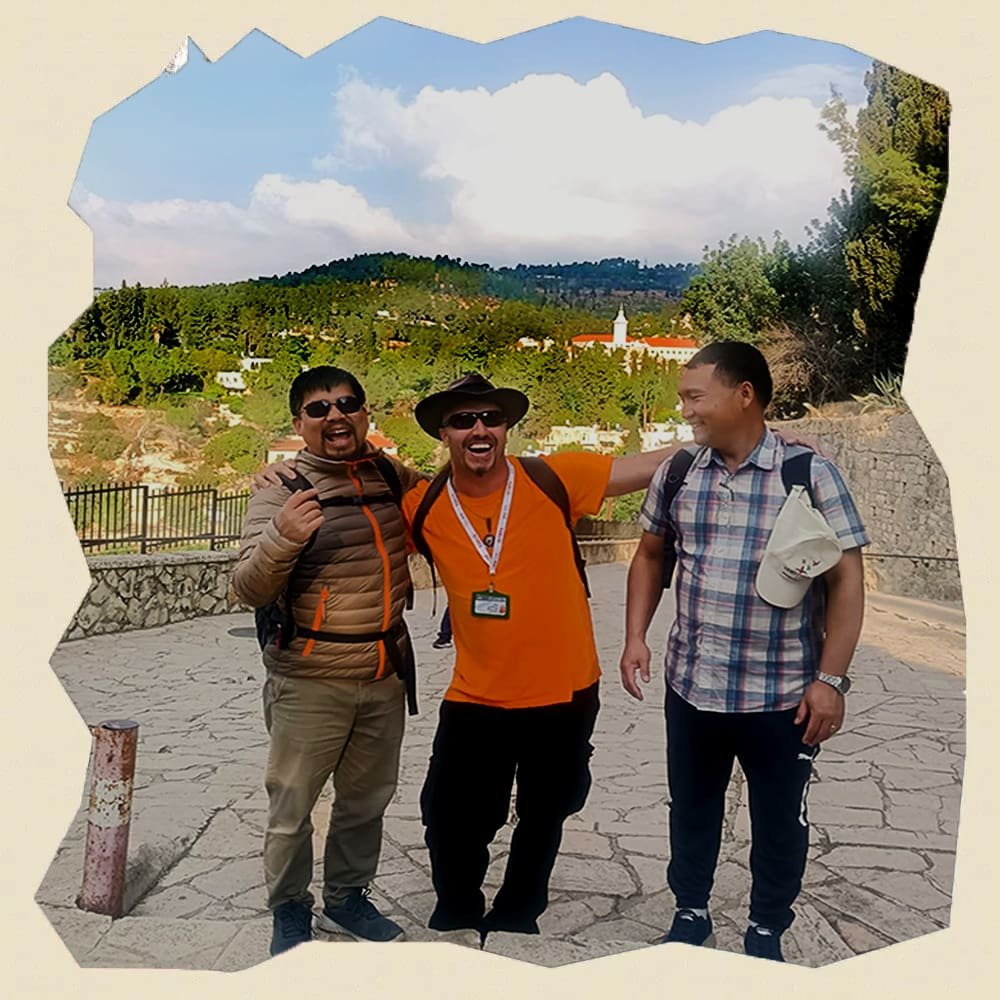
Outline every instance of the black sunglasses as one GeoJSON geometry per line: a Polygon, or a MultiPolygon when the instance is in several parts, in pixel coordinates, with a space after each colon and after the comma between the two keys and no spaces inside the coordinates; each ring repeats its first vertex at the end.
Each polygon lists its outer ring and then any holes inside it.
{"type": "Polygon", "coordinates": [[[461,430],[468,430],[474,427],[477,421],[481,421],[487,427],[497,427],[507,423],[507,416],[500,410],[488,410],[484,411],[462,411],[452,414],[442,425],[461,430]]]}
{"type": "Polygon", "coordinates": [[[314,400],[303,406],[301,411],[313,419],[325,418],[334,406],[344,415],[350,415],[358,412],[362,407],[362,403],[356,396],[343,396],[334,400],[322,399],[314,400]]]}

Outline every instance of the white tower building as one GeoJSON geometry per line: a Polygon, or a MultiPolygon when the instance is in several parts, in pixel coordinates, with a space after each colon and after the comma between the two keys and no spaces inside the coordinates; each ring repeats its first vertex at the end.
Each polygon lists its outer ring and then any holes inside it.
{"type": "Polygon", "coordinates": [[[628,322],[623,310],[623,306],[620,306],[618,314],[613,323],[613,348],[625,348],[627,341],[627,332],[628,322]]]}

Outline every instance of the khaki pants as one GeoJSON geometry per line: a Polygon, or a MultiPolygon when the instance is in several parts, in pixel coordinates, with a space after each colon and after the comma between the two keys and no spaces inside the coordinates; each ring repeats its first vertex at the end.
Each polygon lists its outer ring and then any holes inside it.
{"type": "Polygon", "coordinates": [[[324,856],[324,904],[342,904],[349,888],[366,886],[375,875],[381,846],[383,814],[396,789],[405,716],[405,685],[394,675],[372,682],[293,678],[269,672],[263,691],[264,719],[271,739],[265,783],[270,802],[264,846],[264,864],[269,908],[293,899],[313,905],[309,889],[313,866],[311,812],[327,779],[333,774],[334,798],[324,856]]]}

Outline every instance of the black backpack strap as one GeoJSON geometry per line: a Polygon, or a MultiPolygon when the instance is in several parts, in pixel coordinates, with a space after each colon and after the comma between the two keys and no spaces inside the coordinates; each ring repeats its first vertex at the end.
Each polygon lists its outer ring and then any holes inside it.
{"type": "MultiPolygon", "coordinates": [[[[378,500],[390,500],[401,509],[403,492],[402,483],[395,465],[389,457],[382,453],[372,456],[373,463],[379,471],[389,490],[389,494],[371,499],[378,500]]],[[[414,605],[414,594],[412,580],[407,589],[405,606],[407,610],[412,610],[414,605]]]]}
{"type": "Polygon", "coordinates": [[[344,506],[369,506],[376,503],[392,503],[398,506],[398,501],[393,493],[387,491],[382,493],[367,495],[363,494],[341,495],[331,496],[318,501],[322,508],[344,506]]]}
{"type": "Polygon", "coordinates": [[[450,465],[446,465],[430,482],[414,514],[411,524],[411,535],[415,548],[429,562],[433,574],[433,558],[423,534],[423,525],[429,512],[430,508],[437,499],[444,488],[450,475],[450,465]]]}
{"type": "Polygon", "coordinates": [[[415,657],[405,621],[401,621],[391,629],[364,633],[335,633],[307,628],[298,629],[298,636],[318,641],[335,643],[356,644],[384,643],[388,658],[397,676],[404,682],[409,714],[414,716],[417,712],[415,657]],[[400,648],[400,642],[405,639],[406,654],[400,648]]]}
{"type": "Polygon", "coordinates": [[[427,561],[431,574],[433,599],[432,616],[436,616],[436,576],[432,553],[423,535],[423,525],[431,507],[445,487],[451,472],[450,463],[436,474],[429,484],[413,516],[410,527],[411,537],[415,548],[427,561]]]}
{"type": "Polygon", "coordinates": [[[814,452],[810,449],[803,446],[789,446],[786,450],[781,470],[783,483],[786,494],[790,493],[793,487],[797,485],[804,487],[811,503],[816,504],[812,493],[811,470],[811,465],[814,452]]]}
{"type": "Polygon", "coordinates": [[[380,473],[396,505],[400,506],[402,502],[402,484],[397,470],[391,460],[383,454],[378,454],[372,457],[373,463],[380,473]]]}
{"type": "Polygon", "coordinates": [[[281,472],[277,472],[278,477],[290,492],[304,491],[313,488],[311,481],[296,469],[291,476],[287,476],[281,472]]]}
{"type": "MultiPolygon", "coordinates": [[[[675,498],[683,485],[697,453],[684,448],[671,457],[665,479],[661,507],[665,515],[669,516],[670,508],[675,498]]],[[[676,545],[677,536],[673,525],[668,522],[663,538],[663,562],[662,585],[665,590],[670,587],[677,560],[676,545]]]]}
{"type": "Polygon", "coordinates": [[[569,499],[565,486],[555,471],[543,459],[536,457],[520,458],[520,463],[525,472],[532,481],[562,512],[565,524],[570,536],[576,567],[588,598],[591,594],[585,568],[585,563],[572,525],[569,499]]]}

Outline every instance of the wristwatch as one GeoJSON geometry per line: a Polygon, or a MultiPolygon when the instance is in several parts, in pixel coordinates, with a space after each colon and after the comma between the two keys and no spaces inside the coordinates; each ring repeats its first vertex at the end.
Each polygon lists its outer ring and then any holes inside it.
{"type": "Polygon", "coordinates": [[[846,695],[851,687],[851,681],[849,677],[845,675],[835,675],[823,672],[819,672],[816,676],[816,679],[825,683],[832,687],[842,695],[846,695]]]}

